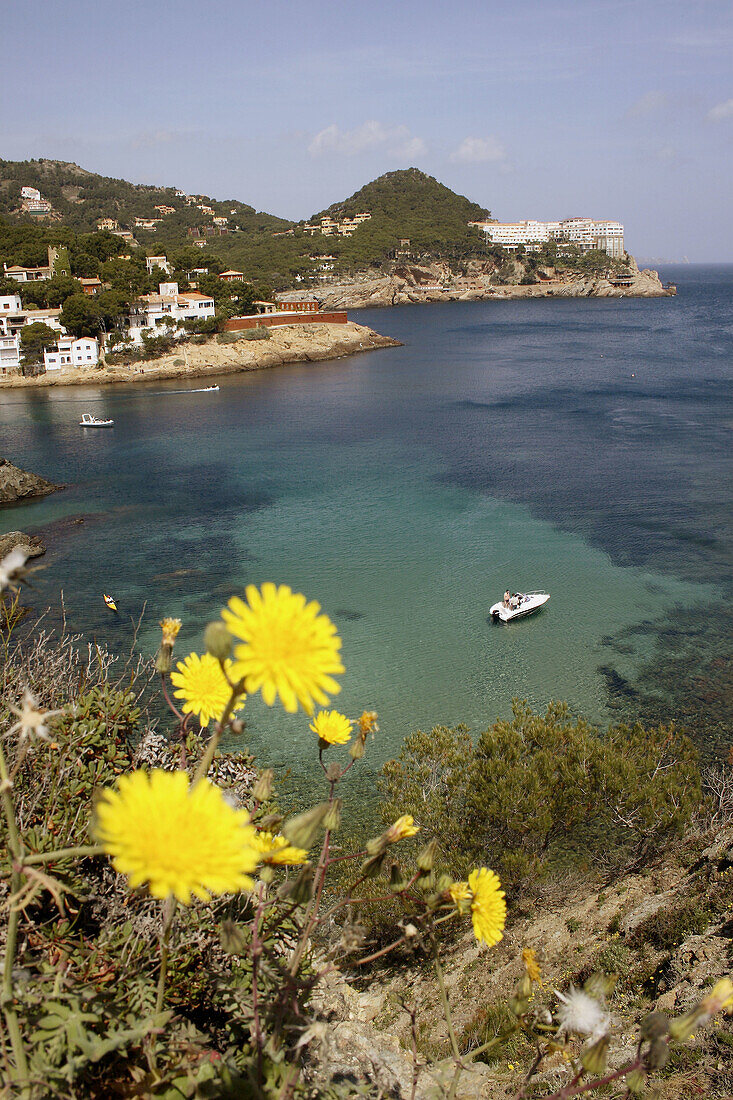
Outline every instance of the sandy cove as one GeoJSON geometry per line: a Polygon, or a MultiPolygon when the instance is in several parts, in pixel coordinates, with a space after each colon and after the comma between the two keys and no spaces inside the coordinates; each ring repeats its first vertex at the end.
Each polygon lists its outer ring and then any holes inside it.
{"type": "Polygon", "coordinates": [[[265,340],[250,340],[240,339],[233,343],[218,344],[215,337],[202,344],[187,343],[179,345],[169,354],[160,358],[128,367],[100,365],[94,368],[73,368],[34,377],[9,376],[0,378],[0,388],[14,388],[131,383],[160,379],[195,378],[266,369],[290,364],[332,360],[360,352],[399,345],[399,341],[379,334],[368,327],[349,322],[345,324],[293,324],[269,328],[270,338],[265,340]]]}

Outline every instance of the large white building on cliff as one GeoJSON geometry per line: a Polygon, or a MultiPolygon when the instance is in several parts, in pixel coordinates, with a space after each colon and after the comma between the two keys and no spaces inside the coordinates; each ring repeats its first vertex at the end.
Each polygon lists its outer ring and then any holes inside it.
{"type": "Polygon", "coordinates": [[[613,258],[622,258],[624,254],[624,227],[620,222],[579,217],[573,217],[561,221],[545,222],[530,220],[515,223],[473,222],[468,223],[484,232],[487,241],[510,250],[522,246],[531,251],[539,249],[543,244],[551,241],[572,243],[583,250],[598,249],[604,251],[613,258]]]}

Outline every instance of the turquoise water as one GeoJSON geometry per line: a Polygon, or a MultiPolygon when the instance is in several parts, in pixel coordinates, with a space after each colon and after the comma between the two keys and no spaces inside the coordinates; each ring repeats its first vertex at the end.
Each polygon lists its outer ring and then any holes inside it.
{"type": "MultiPolygon", "coordinates": [[[[601,723],[614,715],[608,672],[632,683],[651,660],[681,645],[669,639],[669,624],[697,623],[728,589],[731,554],[730,447],[733,322],[730,311],[731,270],[683,269],[678,299],[457,304],[374,311],[357,316],[406,345],[330,363],[221,379],[218,394],[171,394],[181,383],[4,394],[0,408],[0,454],[70,487],[65,492],[0,513],[0,530],[40,530],[50,545],[35,597],[38,608],[63,596],[70,625],[121,650],[132,640],[132,622],[145,610],[139,645],[153,652],[159,636],[158,619],[169,613],[184,618],[179,650],[199,645],[203,626],[245,583],[284,582],[320,601],[340,628],[346,671],[337,705],[350,715],[374,707],[382,729],[370,751],[372,767],[396,752],[406,733],[442,722],[483,728],[520,696],[539,707],[556,697],[601,723]],[[505,627],[488,621],[488,608],[507,588],[548,590],[552,599],[540,614],[505,627]],[[83,410],[115,417],[114,430],[84,433],[77,423],[83,410]],[[114,620],[101,603],[102,590],[114,592],[123,613],[114,620]]],[[[308,775],[313,740],[304,719],[270,711],[254,698],[247,705],[250,742],[260,759],[308,775]]]]}

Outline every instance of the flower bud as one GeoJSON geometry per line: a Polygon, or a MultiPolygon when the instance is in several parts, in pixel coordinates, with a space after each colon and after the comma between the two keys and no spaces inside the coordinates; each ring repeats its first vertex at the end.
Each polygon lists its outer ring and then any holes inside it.
{"type": "Polygon", "coordinates": [[[311,899],[313,891],[314,870],[311,864],[304,864],[296,879],[290,879],[283,883],[278,892],[278,896],[283,900],[289,900],[296,904],[303,905],[308,903],[311,899]]]}
{"type": "Polygon", "coordinates": [[[279,814],[273,813],[265,816],[257,822],[260,828],[270,832],[278,832],[284,818],[279,814]]]}
{"type": "Polygon", "coordinates": [[[275,873],[272,867],[264,863],[260,868],[258,874],[260,881],[266,884],[270,884],[274,879],[275,873]]]}
{"type": "Polygon", "coordinates": [[[581,1053],[581,1062],[587,1073],[594,1075],[602,1075],[606,1067],[609,1044],[609,1036],[606,1034],[581,1053]]]}
{"type": "Polygon", "coordinates": [[[688,1039],[707,1018],[705,1012],[700,1009],[697,1005],[694,1009],[680,1017],[671,1020],[669,1024],[669,1032],[672,1038],[678,1041],[684,1041],[688,1039]]]}
{"type": "Polygon", "coordinates": [[[386,850],[387,846],[387,841],[385,835],[382,835],[367,842],[366,849],[367,853],[371,856],[375,856],[383,854],[386,850]]]}
{"type": "Polygon", "coordinates": [[[375,878],[382,870],[385,859],[385,853],[384,851],[379,854],[370,857],[361,865],[361,875],[368,878],[375,878]]]}
{"type": "MultiPolygon", "coordinates": [[[[326,772],[326,777],[329,782],[335,782],[339,780],[341,776],[341,766],[335,761],[328,765],[326,772]]],[[[325,742],[325,747],[329,746],[329,742],[325,742]]]]}
{"type": "Polygon", "coordinates": [[[329,803],[325,802],[285,822],[282,829],[283,834],[292,846],[306,850],[311,847],[318,831],[322,826],[324,818],[329,808],[329,803]]]}
{"type": "Polygon", "coordinates": [[[644,1063],[646,1068],[651,1071],[658,1071],[665,1067],[670,1055],[668,1042],[663,1038],[656,1038],[651,1044],[644,1058],[644,1063]]]}
{"type": "Polygon", "coordinates": [[[666,1036],[669,1032],[669,1022],[666,1016],[660,1012],[653,1012],[646,1016],[642,1021],[640,1028],[640,1038],[645,1039],[652,1040],[666,1036]]]}
{"type": "Polygon", "coordinates": [[[626,1075],[625,1084],[630,1092],[635,1095],[642,1095],[646,1088],[646,1074],[642,1069],[637,1069],[626,1075]]]}
{"type": "Polygon", "coordinates": [[[323,819],[323,825],[326,830],[335,831],[339,829],[341,822],[341,814],[342,800],[338,798],[332,801],[323,819]]]}
{"type": "Polygon", "coordinates": [[[532,980],[526,972],[520,980],[517,987],[517,997],[524,999],[529,999],[532,994],[532,980]]]}
{"type": "Polygon", "coordinates": [[[204,633],[204,644],[208,653],[218,660],[224,661],[230,655],[232,644],[232,637],[223,622],[219,621],[215,621],[208,624],[204,633]]]}
{"type": "Polygon", "coordinates": [[[446,894],[452,885],[452,878],[448,873],[443,873],[438,878],[436,888],[442,895],[446,894]]]}
{"type": "Polygon", "coordinates": [[[366,737],[361,735],[360,731],[357,731],[356,735],[353,739],[349,749],[349,753],[354,760],[360,759],[364,756],[365,750],[365,743],[366,737]]]}
{"type": "Polygon", "coordinates": [[[416,886],[425,893],[435,890],[435,876],[432,871],[420,873],[416,880],[416,886]]]}
{"type": "Polygon", "coordinates": [[[258,778],[252,789],[252,796],[258,802],[266,802],[271,798],[273,786],[274,773],[272,769],[265,769],[260,773],[258,778]]]}
{"type": "Polygon", "coordinates": [[[249,939],[244,930],[235,923],[229,920],[223,920],[220,930],[220,937],[221,945],[224,951],[229,954],[243,955],[246,954],[249,946],[249,939]]]}
{"type": "Polygon", "coordinates": [[[161,674],[166,674],[170,672],[172,665],[171,661],[172,647],[165,645],[161,645],[157,653],[155,661],[155,671],[161,674]]]}
{"type": "Polygon", "coordinates": [[[437,840],[433,839],[419,854],[417,858],[417,865],[420,870],[426,872],[432,871],[437,850],[437,840]]]}
{"type": "Polygon", "coordinates": [[[240,718],[232,718],[229,722],[231,733],[237,736],[241,736],[243,734],[247,724],[240,718]]]}
{"type": "Polygon", "coordinates": [[[399,864],[397,862],[393,862],[390,869],[390,874],[389,878],[390,888],[394,893],[398,893],[405,889],[408,880],[404,876],[399,864]]]}

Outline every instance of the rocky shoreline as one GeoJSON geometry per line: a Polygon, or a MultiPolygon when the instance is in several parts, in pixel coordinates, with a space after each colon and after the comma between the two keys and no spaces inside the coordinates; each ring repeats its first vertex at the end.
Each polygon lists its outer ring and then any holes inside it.
{"type": "MultiPolygon", "coordinates": [[[[515,261],[513,283],[497,282],[495,262],[475,260],[464,263],[458,272],[447,263],[393,263],[380,270],[373,269],[338,282],[320,284],[312,288],[312,293],[320,302],[323,309],[365,308],[436,302],[548,298],[601,297],[615,298],[632,297],[667,297],[676,294],[676,288],[663,286],[657,271],[649,269],[641,271],[630,256],[627,273],[609,277],[562,272],[547,268],[539,269],[534,283],[521,283],[528,273],[519,261],[515,261]]],[[[294,292],[282,298],[301,296],[302,292],[294,292]]]]}
{"type": "Polygon", "coordinates": [[[158,359],[127,366],[100,366],[87,369],[74,368],[28,378],[13,376],[0,378],[0,388],[13,388],[130,383],[160,379],[191,379],[272,368],[292,364],[318,362],[342,358],[360,352],[400,345],[398,341],[379,334],[365,326],[350,322],[344,324],[291,324],[269,328],[270,338],[261,340],[246,340],[243,335],[231,342],[219,343],[215,337],[202,344],[186,343],[178,346],[169,354],[158,359]]]}
{"type": "Polygon", "coordinates": [[[30,499],[47,495],[64,487],[50,482],[43,478],[17,467],[10,463],[7,459],[0,457],[0,506],[10,505],[30,499]]]}

